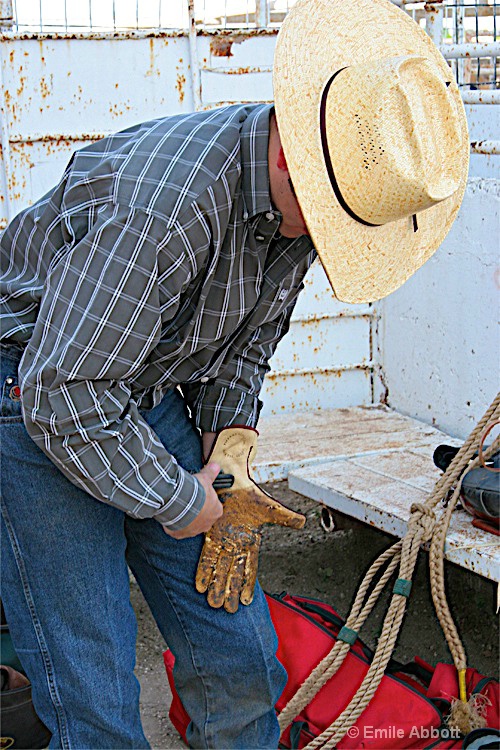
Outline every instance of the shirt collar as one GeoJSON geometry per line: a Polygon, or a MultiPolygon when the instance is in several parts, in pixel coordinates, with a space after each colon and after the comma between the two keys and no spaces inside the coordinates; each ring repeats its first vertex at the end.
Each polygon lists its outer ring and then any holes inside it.
{"type": "Polygon", "coordinates": [[[250,218],[259,213],[273,211],[270,194],[268,159],[269,127],[270,114],[273,109],[273,105],[260,105],[251,111],[243,123],[240,137],[241,145],[242,177],[242,188],[245,204],[250,218]]]}

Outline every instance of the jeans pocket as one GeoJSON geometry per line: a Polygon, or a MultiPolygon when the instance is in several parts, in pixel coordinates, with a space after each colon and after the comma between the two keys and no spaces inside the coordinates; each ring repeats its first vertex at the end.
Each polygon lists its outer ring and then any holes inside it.
{"type": "Polygon", "coordinates": [[[17,372],[13,371],[2,378],[0,398],[0,422],[22,422],[21,390],[19,385],[17,372]]]}

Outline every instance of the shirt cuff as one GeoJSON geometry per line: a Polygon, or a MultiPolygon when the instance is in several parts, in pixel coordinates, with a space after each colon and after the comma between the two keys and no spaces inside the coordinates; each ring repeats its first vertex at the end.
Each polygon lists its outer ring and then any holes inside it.
{"type": "Polygon", "coordinates": [[[196,477],[179,467],[179,480],[175,491],[161,511],[154,515],[154,518],[169,531],[175,531],[183,529],[191,523],[197,516],[205,503],[206,495],[204,488],[196,477]]]}
{"type": "Polygon", "coordinates": [[[194,410],[194,415],[197,427],[203,432],[216,432],[221,429],[235,424],[256,427],[263,402],[257,396],[236,388],[230,388],[208,384],[200,389],[194,410]]]}

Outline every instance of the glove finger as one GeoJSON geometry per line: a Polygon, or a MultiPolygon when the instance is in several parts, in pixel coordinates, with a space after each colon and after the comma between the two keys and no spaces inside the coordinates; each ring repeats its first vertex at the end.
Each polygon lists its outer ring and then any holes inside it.
{"type": "Polygon", "coordinates": [[[196,590],[200,593],[206,592],[212,580],[217,563],[219,551],[209,540],[205,540],[199,560],[197,569],[195,582],[196,590]]]}
{"type": "Polygon", "coordinates": [[[274,524],[297,529],[301,529],[305,524],[306,519],[305,516],[290,509],[269,496],[265,498],[259,498],[260,513],[259,513],[264,523],[274,524]]]}
{"type": "Polygon", "coordinates": [[[209,605],[215,608],[220,608],[224,603],[226,592],[227,581],[232,566],[233,558],[232,554],[223,550],[218,558],[208,590],[207,597],[209,605]]]}
{"type": "Polygon", "coordinates": [[[240,598],[243,605],[248,605],[253,601],[258,569],[258,559],[260,544],[260,535],[256,540],[254,545],[249,548],[246,559],[245,572],[245,577],[240,598]]]}
{"type": "Polygon", "coordinates": [[[231,613],[235,613],[238,608],[242,587],[244,583],[244,579],[246,567],[246,555],[243,552],[234,558],[226,586],[226,592],[224,606],[226,610],[231,613]]]}

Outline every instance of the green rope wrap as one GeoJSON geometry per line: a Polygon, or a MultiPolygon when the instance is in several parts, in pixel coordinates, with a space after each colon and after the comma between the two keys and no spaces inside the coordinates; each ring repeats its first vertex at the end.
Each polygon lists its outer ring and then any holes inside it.
{"type": "Polygon", "coordinates": [[[353,646],[358,637],[358,632],[350,628],[343,626],[338,634],[337,639],[347,643],[353,646]]]}
{"type": "Polygon", "coordinates": [[[411,591],[412,583],[411,581],[402,578],[398,578],[394,584],[393,593],[398,594],[407,598],[409,597],[411,591]]]}

